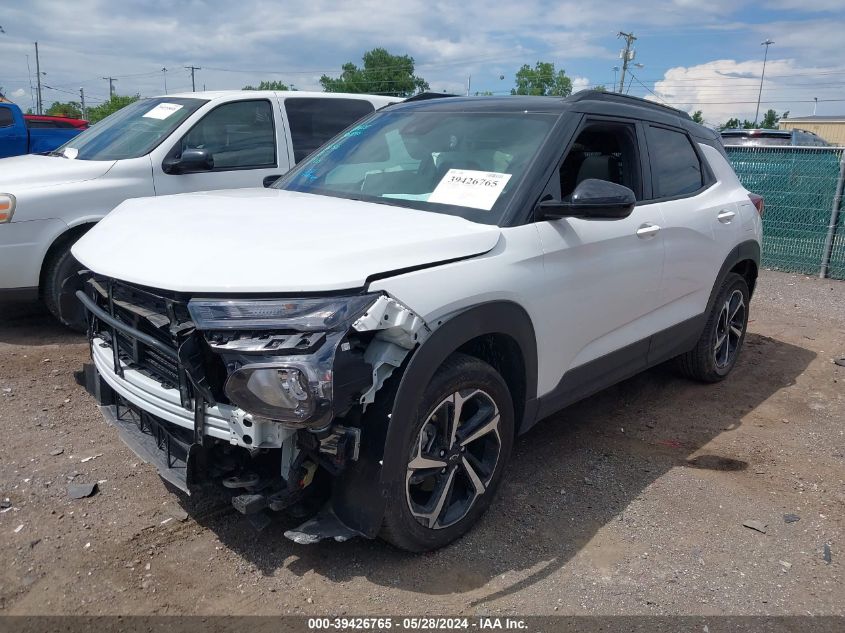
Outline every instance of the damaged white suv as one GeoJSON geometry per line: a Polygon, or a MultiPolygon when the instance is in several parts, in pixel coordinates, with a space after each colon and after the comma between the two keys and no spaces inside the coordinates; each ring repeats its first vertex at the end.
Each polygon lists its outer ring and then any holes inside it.
{"type": "Polygon", "coordinates": [[[743,189],[726,159],[718,136],[676,110],[621,95],[585,91],[566,99],[529,97],[435,99],[388,107],[345,131],[268,189],[225,191],[126,201],[82,238],[72,250],[90,280],[78,295],[88,310],[93,364],[86,366],[85,383],[129,446],[184,492],[219,485],[231,490],[233,505],[260,527],[269,523],[269,511],[284,510],[305,521],[286,535],[299,542],[377,535],[400,547],[418,552],[443,546],[467,531],[489,505],[505,470],[515,435],[580,398],[671,358],[690,378],[717,382],[732,370],[743,342],[760,256],[762,200],[743,189]]]}

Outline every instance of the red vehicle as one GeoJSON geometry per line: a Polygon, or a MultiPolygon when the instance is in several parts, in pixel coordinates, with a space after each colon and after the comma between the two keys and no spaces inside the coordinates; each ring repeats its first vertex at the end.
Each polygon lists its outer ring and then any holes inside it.
{"type": "Polygon", "coordinates": [[[86,120],[60,116],[53,116],[25,114],[24,118],[28,128],[73,128],[83,130],[89,128],[89,122],[86,120]]]}

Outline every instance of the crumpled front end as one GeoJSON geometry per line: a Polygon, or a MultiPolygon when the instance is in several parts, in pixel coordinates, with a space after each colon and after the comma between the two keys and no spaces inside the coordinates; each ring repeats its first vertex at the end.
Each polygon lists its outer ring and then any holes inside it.
{"type": "Polygon", "coordinates": [[[286,511],[309,520],[288,535],[298,542],[312,542],[328,535],[342,541],[360,532],[338,520],[328,502],[334,482],[360,458],[362,444],[370,437],[361,420],[389,376],[430,332],[423,320],[387,294],[350,293],[342,296],[277,298],[199,297],[149,289],[94,275],[78,295],[88,311],[92,364],[86,367],[84,381],[110,423],[117,427],[124,442],[141,458],[157,467],[162,477],[189,495],[209,486],[221,486],[231,492],[233,505],[261,528],[269,522],[268,511],[286,511]]]}

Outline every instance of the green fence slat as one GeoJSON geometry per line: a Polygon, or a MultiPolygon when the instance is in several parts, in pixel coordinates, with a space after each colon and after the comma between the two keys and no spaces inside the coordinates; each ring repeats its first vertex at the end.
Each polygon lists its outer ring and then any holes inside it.
{"type": "MultiPolygon", "coordinates": [[[[763,221],[763,267],[816,276],[819,272],[838,178],[840,161],[845,148],[813,148],[746,146],[726,146],[727,154],[742,184],[750,191],[762,195],[766,203],[763,221]]],[[[830,278],[845,279],[845,208],[840,214],[828,274],[830,278]]]]}

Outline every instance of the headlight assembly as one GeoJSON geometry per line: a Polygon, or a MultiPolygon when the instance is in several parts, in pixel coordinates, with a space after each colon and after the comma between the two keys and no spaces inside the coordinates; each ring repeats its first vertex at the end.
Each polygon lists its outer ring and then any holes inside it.
{"type": "Polygon", "coordinates": [[[11,221],[16,205],[16,198],[13,194],[0,193],[0,223],[7,223],[11,221]]]}
{"type": "Polygon", "coordinates": [[[379,297],[378,293],[343,297],[276,299],[231,299],[196,299],[189,302],[188,309],[197,328],[201,330],[258,329],[313,331],[324,331],[336,329],[347,325],[367,308],[379,297]]]}
{"type": "Polygon", "coordinates": [[[314,381],[304,367],[257,364],[248,364],[234,371],[226,381],[225,392],[232,403],[253,414],[275,420],[299,425],[307,423],[321,425],[323,416],[330,408],[330,381],[314,381]]]}

